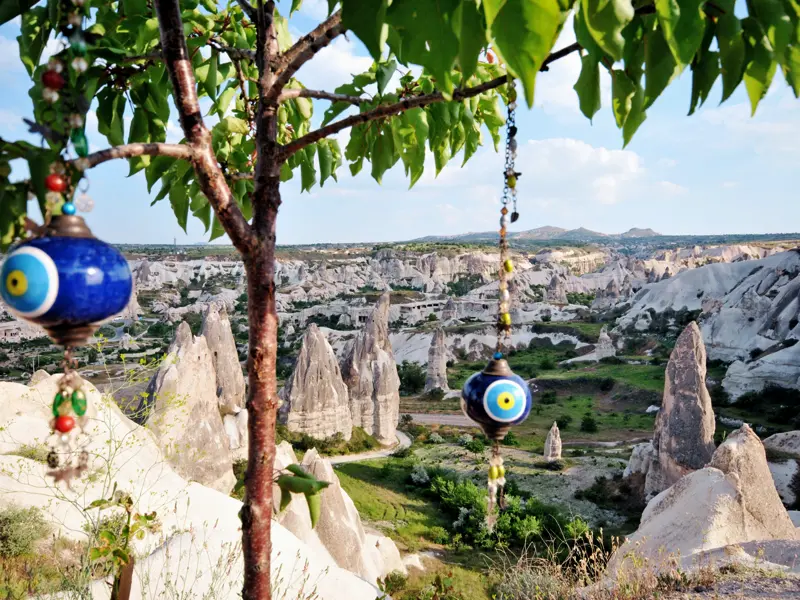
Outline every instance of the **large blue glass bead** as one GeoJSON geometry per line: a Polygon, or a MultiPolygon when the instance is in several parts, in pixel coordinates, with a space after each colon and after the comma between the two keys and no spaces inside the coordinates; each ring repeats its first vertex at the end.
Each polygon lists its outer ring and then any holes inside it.
{"type": "Polygon", "coordinates": [[[15,247],[5,260],[0,271],[0,294],[11,312],[23,319],[40,325],[49,331],[83,327],[106,319],[124,310],[132,294],[132,275],[126,259],[112,246],[92,237],[47,236],[25,242],[15,247]]]}
{"type": "Polygon", "coordinates": [[[528,416],[532,406],[532,396],[528,384],[520,377],[511,373],[505,364],[505,374],[492,374],[489,369],[473,374],[463,386],[461,406],[465,415],[480,425],[490,439],[502,439],[510,427],[522,423],[528,416]]]}

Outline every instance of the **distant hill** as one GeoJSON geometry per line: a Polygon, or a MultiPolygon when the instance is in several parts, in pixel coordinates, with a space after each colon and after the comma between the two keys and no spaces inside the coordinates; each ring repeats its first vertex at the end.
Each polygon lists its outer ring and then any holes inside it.
{"type": "Polygon", "coordinates": [[[618,237],[625,238],[650,237],[657,237],[662,235],[650,228],[643,229],[641,228],[632,228],[627,231],[619,235],[618,237]]]}
{"type": "MultiPolygon", "coordinates": [[[[583,227],[570,230],[553,226],[544,226],[534,229],[518,232],[509,233],[509,239],[522,241],[544,241],[559,240],[577,242],[605,241],[623,238],[641,238],[656,237],[662,235],[651,229],[633,228],[621,234],[607,234],[590,230],[583,227]]],[[[498,238],[497,232],[490,231],[488,232],[477,232],[448,236],[429,236],[412,240],[416,242],[455,242],[470,243],[494,241],[498,238]]]]}

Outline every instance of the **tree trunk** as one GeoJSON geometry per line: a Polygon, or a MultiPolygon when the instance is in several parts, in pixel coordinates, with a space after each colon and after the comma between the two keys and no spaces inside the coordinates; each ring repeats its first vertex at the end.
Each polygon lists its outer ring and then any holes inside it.
{"type": "Polygon", "coordinates": [[[258,248],[244,257],[248,289],[249,346],[248,363],[248,395],[247,399],[249,444],[245,486],[246,493],[241,515],[243,527],[243,548],[245,569],[243,595],[244,600],[271,600],[271,526],[273,507],[272,502],[275,450],[275,432],[278,403],[276,369],[278,322],[275,301],[275,262],[276,222],[280,201],[279,178],[269,178],[261,191],[262,198],[253,198],[264,209],[259,212],[258,248]]]}

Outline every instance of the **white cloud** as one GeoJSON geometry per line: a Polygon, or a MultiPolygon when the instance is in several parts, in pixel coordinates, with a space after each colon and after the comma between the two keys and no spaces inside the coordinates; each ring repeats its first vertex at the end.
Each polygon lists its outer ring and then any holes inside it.
{"type": "Polygon", "coordinates": [[[740,182],[736,181],[725,181],[721,183],[721,187],[728,189],[731,189],[739,186],[740,182]]]}
{"type": "Polygon", "coordinates": [[[674,159],[668,158],[662,158],[657,161],[657,166],[664,168],[671,168],[675,167],[678,163],[678,161],[674,159]]]}
{"type": "Polygon", "coordinates": [[[304,0],[303,4],[299,12],[310,18],[322,21],[328,17],[328,4],[327,0],[304,0]]]}
{"type": "Polygon", "coordinates": [[[354,42],[343,37],[339,37],[331,44],[322,50],[298,72],[298,78],[307,88],[332,91],[338,86],[351,81],[352,75],[363,72],[369,68],[372,63],[371,58],[364,56],[356,56],[355,51],[356,46],[354,42]]]}
{"type": "Polygon", "coordinates": [[[667,195],[679,195],[687,193],[688,190],[684,187],[680,185],[673,182],[667,181],[659,181],[657,185],[667,195]]]}

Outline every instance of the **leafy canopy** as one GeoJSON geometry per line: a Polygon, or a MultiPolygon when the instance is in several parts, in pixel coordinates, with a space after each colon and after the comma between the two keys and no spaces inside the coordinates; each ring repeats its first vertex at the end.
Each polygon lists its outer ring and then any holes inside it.
{"type": "MultiPolygon", "coordinates": [[[[721,77],[723,101],[744,81],[754,113],[778,69],[796,94],[800,94],[800,4],[795,0],[749,0],[742,18],[734,12],[734,0],[439,0],[328,0],[329,12],[341,9],[343,26],[362,41],[375,61],[369,69],[346,80],[325,100],[311,100],[302,83],[302,69],[288,82],[279,101],[277,143],[288,144],[347,115],[438,92],[446,101],[426,102],[393,115],[353,124],[346,147],[330,135],[298,148],[280,167],[282,181],[299,176],[303,191],[334,181],[345,162],[354,175],[368,163],[373,178],[380,182],[386,171],[401,162],[412,186],[423,175],[426,152],[432,152],[437,173],[457,154],[465,163],[489,135],[496,148],[500,140],[507,86],[497,86],[471,97],[453,100],[454,91],[491,82],[508,71],[520,81],[525,102],[532,106],[537,77],[570,15],[582,53],[580,74],[574,86],[582,113],[591,119],[601,107],[600,68],[612,76],[612,111],[626,145],[646,118],[646,110],[687,66],[693,75],[689,115],[707,100],[714,82],[721,77]],[[324,107],[321,120],[313,111],[324,107]]],[[[85,27],[92,67],[71,82],[84,91],[86,108],[96,107],[100,132],[111,145],[139,142],[165,142],[168,121],[177,121],[169,78],[160,56],[159,26],[150,0],[93,1],[85,27]]],[[[203,109],[212,133],[213,149],[245,219],[251,219],[252,173],[257,159],[254,116],[257,106],[256,27],[237,1],[185,0],[180,3],[187,41],[203,109]]],[[[0,241],[4,246],[23,234],[27,192],[33,192],[44,210],[43,177],[60,147],[58,126],[45,149],[23,142],[2,142],[0,149],[0,241]],[[28,161],[31,181],[12,183],[11,165],[16,158],[28,161]]],[[[164,156],[130,158],[130,176],[143,171],[149,191],[158,186],[153,202],[167,200],[184,229],[190,214],[201,220],[213,239],[224,234],[188,162],[164,156]]],[[[51,107],[42,100],[42,51],[53,36],[64,5],[58,0],[15,0],[1,3],[0,23],[22,14],[19,55],[33,81],[30,94],[37,123],[51,107]]],[[[274,22],[281,53],[293,46],[286,18],[302,7],[303,0],[280,3],[286,14],[276,14],[274,22]]]]}

